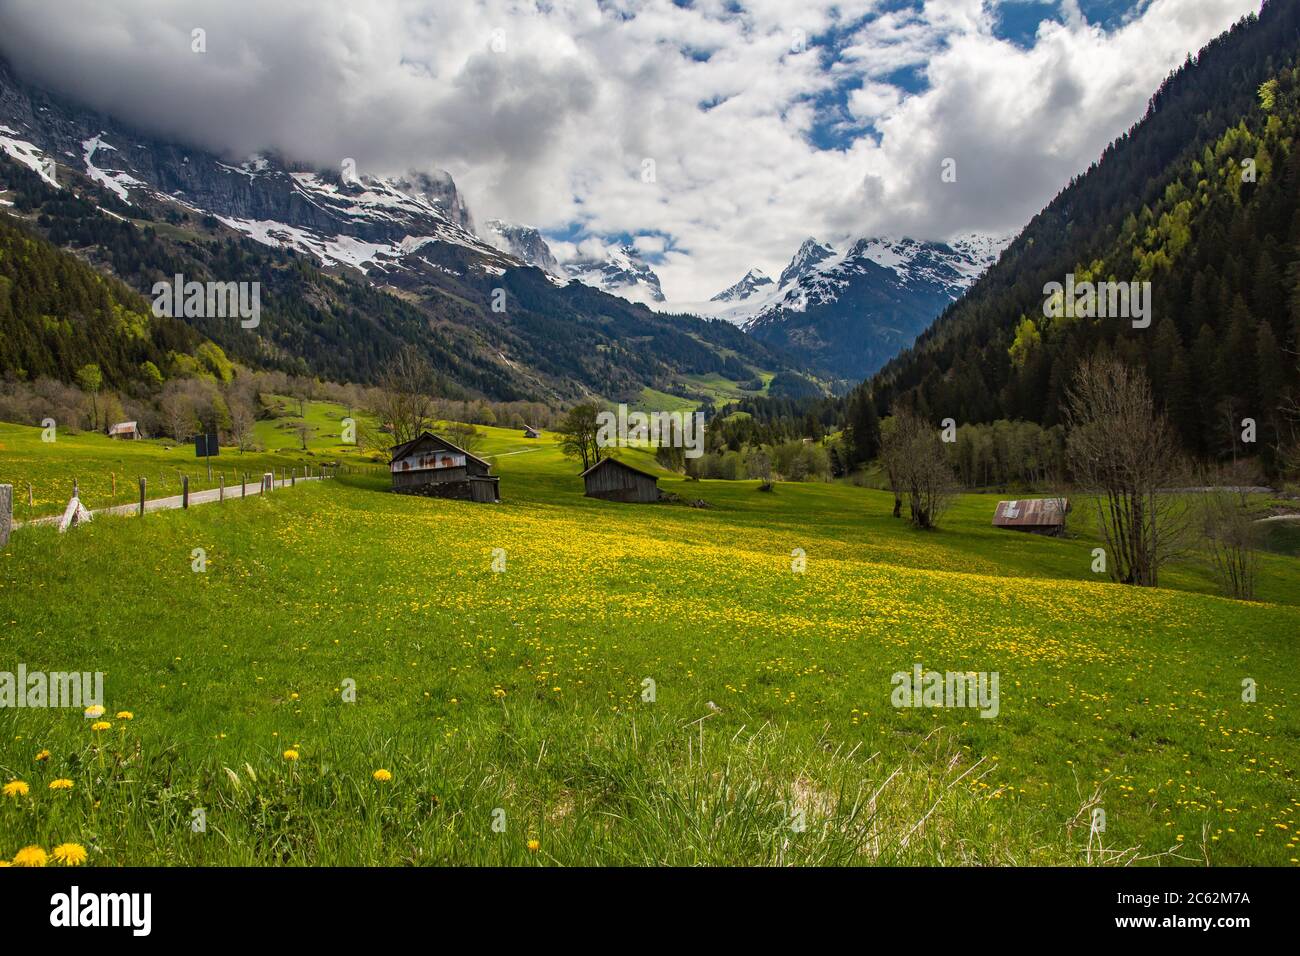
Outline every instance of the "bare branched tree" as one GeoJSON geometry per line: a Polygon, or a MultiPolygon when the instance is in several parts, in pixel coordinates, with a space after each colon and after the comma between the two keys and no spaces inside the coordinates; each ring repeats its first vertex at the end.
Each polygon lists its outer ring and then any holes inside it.
{"type": "Polygon", "coordinates": [[[160,405],[160,412],[167,431],[176,442],[184,442],[194,435],[199,427],[198,415],[192,397],[181,389],[167,391],[162,398],[160,405]]]}
{"type": "Polygon", "coordinates": [[[1145,375],[1112,358],[1091,358],[1080,364],[1068,396],[1067,460],[1078,487],[1096,497],[1099,524],[1107,545],[1108,567],[1114,581],[1145,586],[1158,586],[1159,568],[1186,545],[1187,498],[1176,491],[1187,475],[1177,441],[1165,417],[1157,411],[1145,375]]]}
{"type": "Polygon", "coordinates": [[[487,435],[478,429],[474,424],[454,422],[447,424],[445,431],[447,439],[465,451],[475,454],[482,446],[487,435]]]}
{"type": "Polygon", "coordinates": [[[758,479],[760,483],[760,488],[765,491],[771,491],[773,487],[772,480],[772,464],[771,457],[765,448],[759,447],[751,451],[746,460],[746,467],[747,473],[751,479],[758,479]]]}
{"type": "Polygon", "coordinates": [[[900,513],[902,497],[907,497],[912,523],[920,529],[936,527],[939,518],[951,503],[957,489],[954,472],[937,429],[906,408],[895,412],[887,426],[882,428],[881,460],[895,495],[895,516],[900,513]]]}
{"type": "Polygon", "coordinates": [[[412,440],[428,429],[432,421],[433,400],[431,396],[433,377],[431,367],[422,353],[412,345],[406,345],[392,358],[381,380],[381,393],[378,410],[381,420],[389,425],[393,444],[397,445],[412,440]]]}
{"type": "Polygon", "coordinates": [[[233,395],[227,400],[230,414],[230,430],[237,447],[241,453],[251,448],[254,436],[255,415],[252,405],[241,395],[233,395]]]}
{"type": "Polygon", "coordinates": [[[1221,588],[1226,595],[1242,600],[1253,600],[1259,563],[1259,531],[1249,507],[1250,489],[1259,480],[1242,467],[1232,467],[1207,475],[1203,482],[1207,489],[1199,497],[1199,514],[1202,542],[1221,588]]]}

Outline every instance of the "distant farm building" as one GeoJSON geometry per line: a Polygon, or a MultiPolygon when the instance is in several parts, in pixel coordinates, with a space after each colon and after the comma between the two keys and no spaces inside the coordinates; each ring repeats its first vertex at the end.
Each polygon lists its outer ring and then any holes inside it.
{"type": "Polygon", "coordinates": [[[1071,509],[1068,499],[1062,498],[999,501],[992,521],[995,527],[1040,534],[1057,535],[1064,533],[1067,516],[1071,509]]]}
{"type": "Polygon", "coordinates": [[[586,496],[621,502],[646,503],[656,502],[659,498],[657,477],[613,458],[605,458],[582,473],[586,496]]]}
{"type": "Polygon", "coordinates": [[[130,421],[126,422],[122,422],[111,425],[108,431],[109,437],[126,440],[134,440],[139,438],[137,423],[136,421],[130,421]]]}
{"type": "Polygon", "coordinates": [[[540,430],[525,424],[523,432],[523,437],[530,438],[538,438],[542,436],[540,430]]]}
{"type": "Polygon", "coordinates": [[[400,493],[486,502],[499,502],[499,478],[489,475],[490,465],[485,461],[444,439],[425,431],[417,438],[393,448],[390,466],[394,491],[400,493]]]}

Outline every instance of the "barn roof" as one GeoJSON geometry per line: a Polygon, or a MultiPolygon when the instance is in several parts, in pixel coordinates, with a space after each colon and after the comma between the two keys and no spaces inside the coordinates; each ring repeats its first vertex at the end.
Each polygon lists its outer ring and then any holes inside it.
{"type": "Polygon", "coordinates": [[[135,431],[137,427],[137,421],[128,421],[113,424],[109,430],[109,435],[127,431],[135,431]]]}
{"type": "Polygon", "coordinates": [[[395,461],[405,455],[423,441],[429,440],[444,448],[464,455],[468,458],[481,464],[486,467],[491,467],[488,462],[443,438],[425,430],[417,437],[407,442],[394,446],[390,450],[390,461],[395,461]]]}
{"type": "Polygon", "coordinates": [[[624,469],[651,479],[657,482],[658,476],[632,466],[619,459],[611,457],[607,457],[584,471],[579,477],[586,477],[602,467],[611,464],[616,465],[624,469]]]}
{"type": "Polygon", "coordinates": [[[1035,527],[1060,525],[1064,523],[1064,517],[1072,509],[1067,498],[1046,498],[1044,499],[1025,499],[1002,501],[998,503],[993,520],[994,527],[1035,527]]]}

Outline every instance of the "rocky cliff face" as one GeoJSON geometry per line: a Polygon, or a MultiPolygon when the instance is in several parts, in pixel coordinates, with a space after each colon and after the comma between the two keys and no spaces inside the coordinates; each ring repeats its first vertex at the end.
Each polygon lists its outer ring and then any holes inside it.
{"type": "Polygon", "coordinates": [[[558,276],[563,274],[563,270],[540,232],[536,228],[506,222],[496,219],[486,221],[483,233],[485,238],[495,246],[526,263],[541,269],[549,274],[558,276]]]}

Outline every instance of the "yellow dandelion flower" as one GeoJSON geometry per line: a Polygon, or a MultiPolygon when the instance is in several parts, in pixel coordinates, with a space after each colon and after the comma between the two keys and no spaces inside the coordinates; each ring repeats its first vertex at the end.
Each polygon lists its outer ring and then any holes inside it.
{"type": "Polygon", "coordinates": [[[28,795],[29,789],[29,785],[23,781],[15,780],[4,785],[3,790],[3,794],[8,797],[15,797],[28,795]]]}
{"type": "Polygon", "coordinates": [[[73,788],[74,784],[72,780],[64,778],[53,780],[49,785],[49,790],[69,790],[73,788]]]}
{"type": "Polygon", "coordinates": [[[42,867],[46,865],[48,858],[47,854],[41,847],[33,845],[22,848],[18,851],[13,860],[13,865],[23,867],[42,867]]]}
{"type": "Polygon", "coordinates": [[[95,732],[100,732],[111,728],[111,724],[107,721],[98,721],[92,725],[91,730],[95,732]]]}
{"type": "Polygon", "coordinates": [[[84,716],[89,719],[96,719],[100,717],[105,713],[106,709],[103,705],[93,705],[84,709],[84,716]]]}
{"type": "Polygon", "coordinates": [[[65,866],[77,866],[85,862],[88,855],[86,849],[78,843],[64,843],[54,847],[52,854],[54,859],[65,866]]]}
{"type": "Polygon", "coordinates": [[[283,758],[288,761],[292,762],[299,760],[299,752],[296,750],[290,749],[283,752],[283,758]]]}
{"type": "Polygon", "coordinates": [[[51,755],[49,750],[41,750],[34,758],[36,762],[43,762],[49,759],[51,755]]]}
{"type": "Polygon", "coordinates": [[[12,863],[8,860],[0,859],[0,868],[12,867],[12,863]]]}
{"type": "Polygon", "coordinates": [[[116,713],[116,718],[120,720],[133,720],[133,712],[123,710],[116,713]]]}
{"type": "Polygon", "coordinates": [[[536,839],[531,839],[527,841],[527,849],[531,852],[537,852],[540,848],[540,841],[536,839]]]}
{"type": "Polygon", "coordinates": [[[373,772],[373,777],[376,781],[383,782],[387,782],[392,780],[392,773],[386,769],[380,768],[373,772]]]}

